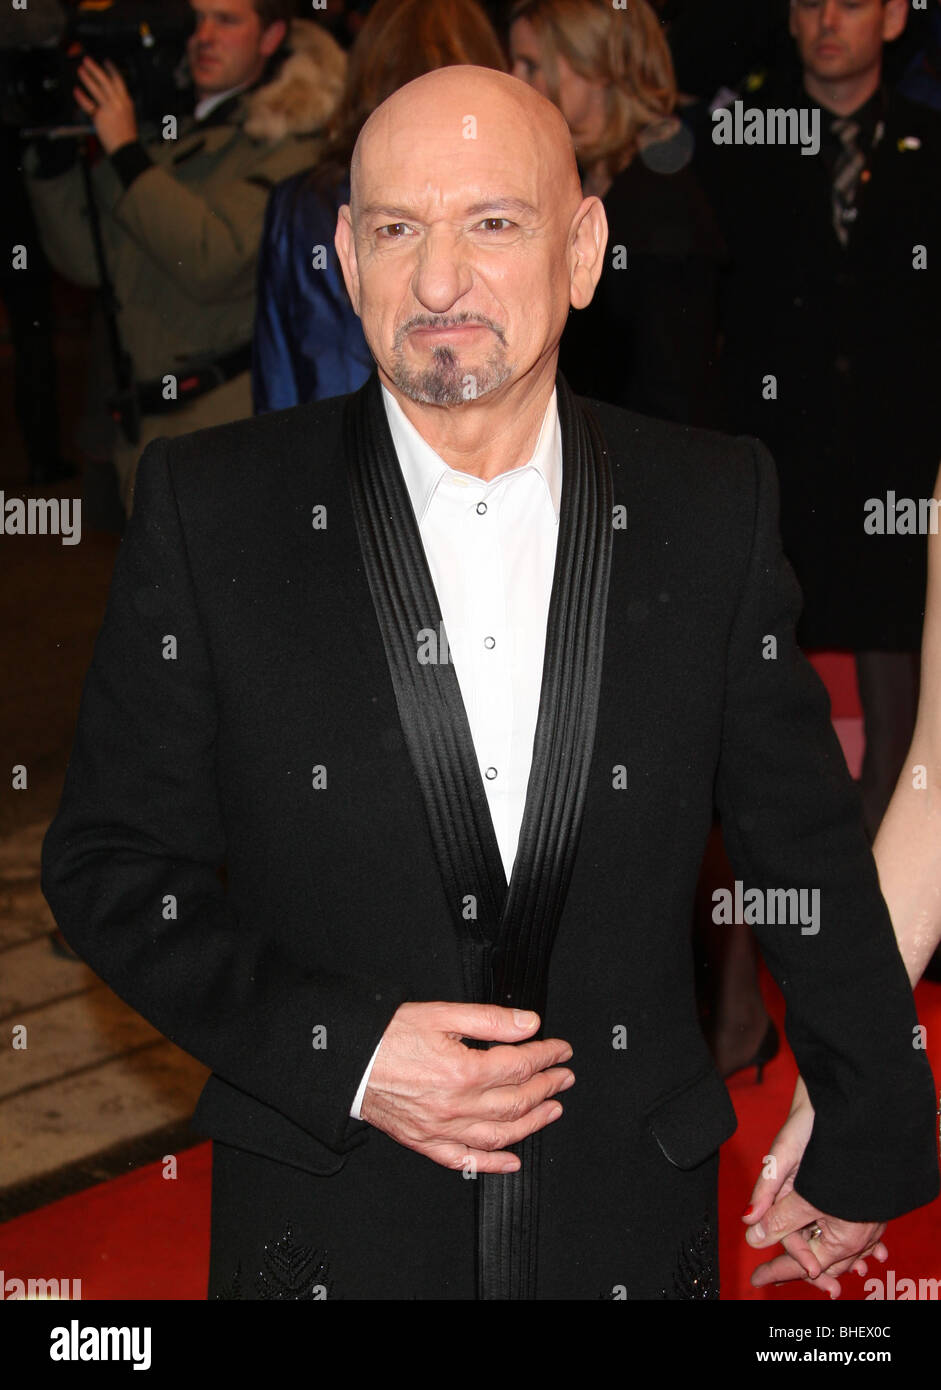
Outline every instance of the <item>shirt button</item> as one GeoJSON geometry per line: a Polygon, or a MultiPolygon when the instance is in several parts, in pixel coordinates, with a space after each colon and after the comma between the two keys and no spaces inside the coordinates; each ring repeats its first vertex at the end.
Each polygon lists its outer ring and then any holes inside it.
{"type": "Polygon", "coordinates": [[[494,780],[497,776],[497,769],[493,767],[488,767],[485,772],[485,776],[487,780],[494,780]]]}
{"type": "Polygon", "coordinates": [[[486,502],[480,501],[476,506],[476,510],[479,515],[483,515],[487,512],[488,508],[486,502]]]}
{"type": "Polygon", "coordinates": [[[495,638],[491,636],[487,636],[484,640],[485,649],[492,650],[495,646],[495,638]]]}

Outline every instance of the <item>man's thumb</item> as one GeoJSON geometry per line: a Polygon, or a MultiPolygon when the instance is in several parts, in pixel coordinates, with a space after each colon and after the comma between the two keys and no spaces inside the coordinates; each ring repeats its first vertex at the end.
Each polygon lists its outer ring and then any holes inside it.
{"type": "Polygon", "coordinates": [[[511,1009],[491,1004],[458,1004],[449,1006],[446,1026],[448,1031],[459,1031],[463,1036],[476,1039],[510,1043],[522,1041],[538,1028],[540,1021],[539,1015],[532,1011],[511,1009]]]}

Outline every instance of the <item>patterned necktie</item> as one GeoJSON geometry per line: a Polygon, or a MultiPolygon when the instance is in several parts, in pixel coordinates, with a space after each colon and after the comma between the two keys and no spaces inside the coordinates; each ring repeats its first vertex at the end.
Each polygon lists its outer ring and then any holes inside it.
{"type": "Polygon", "coordinates": [[[833,122],[832,131],[839,136],[841,147],[834,168],[832,191],[832,219],[835,232],[842,246],[848,245],[849,225],[855,218],[857,210],[855,205],[860,176],[866,163],[866,156],[856,141],[862,126],[856,121],[845,116],[833,122]]]}

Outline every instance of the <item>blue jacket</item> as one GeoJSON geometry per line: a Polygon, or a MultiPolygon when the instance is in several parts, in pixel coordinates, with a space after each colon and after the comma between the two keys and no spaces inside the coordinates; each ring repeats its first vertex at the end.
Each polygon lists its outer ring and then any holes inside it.
{"type": "Polygon", "coordinates": [[[268,201],[258,263],[256,313],[253,338],[252,386],[255,412],[259,414],[354,391],[366,380],[374,365],[358,319],[348,298],[334,244],[338,207],[349,200],[349,177],[329,189],[314,187],[308,170],[278,183],[268,201]],[[314,267],[314,262],[325,260],[323,268],[314,267]],[[325,257],[314,250],[325,247],[325,257]]]}

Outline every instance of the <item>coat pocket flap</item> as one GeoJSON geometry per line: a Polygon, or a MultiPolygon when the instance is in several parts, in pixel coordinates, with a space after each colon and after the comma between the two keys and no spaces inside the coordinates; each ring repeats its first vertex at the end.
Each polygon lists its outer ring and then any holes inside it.
{"type": "Polygon", "coordinates": [[[709,1069],[655,1104],[647,1113],[647,1122],[662,1151],[669,1161],[681,1169],[692,1169],[710,1157],[737,1129],[737,1117],[726,1087],[714,1068],[710,1065],[709,1069]]]}
{"type": "Polygon", "coordinates": [[[319,1175],[332,1175],[343,1168],[349,1154],[334,1152],[279,1112],[212,1074],[207,1081],[195,1109],[191,1123],[195,1131],[226,1144],[319,1175]]]}

